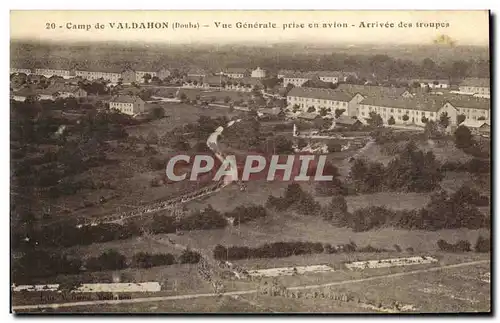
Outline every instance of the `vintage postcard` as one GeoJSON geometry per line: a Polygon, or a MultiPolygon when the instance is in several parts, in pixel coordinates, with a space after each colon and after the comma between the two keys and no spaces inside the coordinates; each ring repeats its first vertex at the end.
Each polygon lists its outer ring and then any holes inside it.
{"type": "Polygon", "coordinates": [[[288,11],[11,11],[10,69],[11,257],[11,313],[409,313],[491,313],[491,131],[489,11],[288,11]]]}

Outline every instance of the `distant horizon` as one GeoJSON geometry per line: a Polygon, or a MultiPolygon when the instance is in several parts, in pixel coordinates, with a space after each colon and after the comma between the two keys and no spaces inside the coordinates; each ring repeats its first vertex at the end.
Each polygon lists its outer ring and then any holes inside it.
{"type": "Polygon", "coordinates": [[[128,40],[70,40],[54,40],[44,39],[44,40],[29,38],[11,38],[10,42],[45,44],[102,44],[117,45],[131,43],[139,45],[160,45],[164,46],[173,45],[180,45],[187,46],[192,45],[217,46],[238,45],[242,47],[252,45],[268,46],[283,45],[326,46],[337,45],[346,47],[353,46],[377,46],[381,47],[386,46],[395,46],[399,47],[412,46],[417,46],[449,48],[468,47],[489,48],[491,44],[463,44],[459,43],[452,46],[443,44],[425,43],[414,43],[376,42],[362,42],[332,41],[295,41],[291,40],[274,42],[254,41],[242,41],[210,42],[204,42],[200,41],[190,42],[158,41],[128,40]]]}

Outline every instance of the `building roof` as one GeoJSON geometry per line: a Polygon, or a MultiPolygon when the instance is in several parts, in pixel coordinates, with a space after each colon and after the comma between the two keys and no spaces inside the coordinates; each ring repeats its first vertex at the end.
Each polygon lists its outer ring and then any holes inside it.
{"type": "Polygon", "coordinates": [[[277,115],[284,112],[279,108],[276,107],[272,108],[262,108],[257,111],[260,112],[264,114],[277,115]]]}
{"type": "Polygon", "coordinates": [[[35,95],[36,93],[34,89],[28,87],[24,87],[18,91],[15,91],[11,93],[16,96],[26,97],[31,95],[35,95]]]}
{"type": "Polygon", "coordinates": [[[443,100],[450,103],[452,105],[457,108],[468,108],[473,109],[490,110],[491,106],[491,100],[487,98],[478,97],[466,95],[443,95],[443,100]]]}
{"type": "Polygon", "coordinates": [[[488,78],[467,78],[460,82],[460,86],[483,87],[490,87],[490,79],[488,78]]]}
{"type": "Polygon", "coordinates": [[[410,81],[411,83],[415,82],[424,83],[431,83],[438,82],[440,84],[449,84],[450,82],[449,80],[445,79],[414,79],[410,81]]]}
{"type": "Polygon", "coordinates": [[[322,88],[329,88],[329,84],[331,84],[332,83],[328,83],[321,80],[317,77],[310,79],[303,84],[302,83],[302,87],[322,88]]]}
{"type": "Polygon", "coordinates": [[[293,72],[293,71],[288,73],[284,73],[284,77],[287,78],[298,78],[309,79],[323,77],[336,77],[340,78],[342,77],[342,73],[341,72],[333,71],[319,71],[299,72],[297,71],[293,72]]]}
{"type": "Polygon", "coordinates": [[[140,97],[136,96],[124,95],[120,95],[113,97],[110,101],[110,102],[127,103],[135,103],[143,101],[140,97]]]}
{"type": "Polygon", "coordinates": [[[302,112],[296,117],[309,120],[313,120],[320,117],[317,113],[307,112],[302,112]]]}
{"type": "Polygon", "coordinates": [[[230,67],[228,68],[226,68],[224,72],[226,73],[233,74],[244,74],[249,72],[250,71],[246,68],[230,67]]]}
{"type": "Polygon", "coordinates": [[[255,86],[262,86],[262,79],[260,78],[246,77],[242,77],[244,78],[238,79],[239,82],[244,82],[242,83],[250,85],[255,86]]]}
{"type": "Polygon", "coordinates": [[[90,64],[88,65],[80,65],[75,67],[75,70],[80,71],[96,72],[120,74],[124,69],[122,66],[117,66],[99,65],[90,64]]]}
{"type": "Polygon", "coordinates": [[[227,82],[228,80],[228,78],[227,77],[219,76],[206,76],[202,78],[202,80],[204,84],[215,85],[219,86],[221,83],[222,82],[227,82]]]}
{"type": "Polygon", "coordinates": [[[357,123],[361,123],[361,121],[357,119],[347,116],[338,116],[340,117],[336,119],[333,121],[337,124],[353,125],[357,123]]]}
{"type": "Polygon", "coordinates": [[[192,81],[190,82],[196,81],[200,83],[202,83],[204,79],[204,77],[200,76],[187,76],[183,78],[183,81],[185,82],[192,81]]]}
{"type": "Polygon", "coordinates": [[[298,71],[284,69],[280,69],[282,70],[279,70],[277,74],[280,75],[284,75],[296,73],[298,71]]]}
{"type": "Polygon", "coordinates": [[[404,109],[416,110],[423,111],[436,112],[444,105],[443,99],[439,96],[427,98],[423,96],[411,98],[393,97],[368,97],[363,100],[359,103],[363,105],[393,108],[404,109]]]}
{"type": "Polygon", "coordinates": [[[333,90],[334,89],[312,88],[293,87],[289,92],[287,96],[290,97],[301,97],[319,99],[328,100],[349,102],[351,100],[352,96],[344,92],[337,89],[333,90]]]}
{"type": "Polygon", "coordinates": [[[407,91],[407,89],[403,87],[389,87],[375,86],[365,85],[343,84],[339,84],[337,88],[339,90],[341,90],[354,96],[358,93],[365,97],[400,97],[403,93],[407,91]]]}
{"type": "Polygon", "coordinates": [[[206,70],[199,68],[192,68],[187,71],[188,76],[189,75],[205,75],[207,74],[206,70]]]}
{"type": "Polygon", "coordinates": [[[476,120],[466,119],[459,125],[463,126],[462,125],[467,127],[470,128],[480,128],[484,126],[484,125],[489,126],[491,125],[486,121],[484,120],[476,120]]]}

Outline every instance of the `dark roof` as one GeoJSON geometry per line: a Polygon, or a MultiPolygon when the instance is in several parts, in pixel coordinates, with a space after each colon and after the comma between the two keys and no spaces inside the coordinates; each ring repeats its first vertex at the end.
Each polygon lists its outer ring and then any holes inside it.
{"type": "Polygon", "coordinates": [[[352,97],[348,94],[342,91],[330,89],[316,88],[308,88],[296,87],[291,89],[287,96],[298,97],[302,97],[318,99],[328,100],[349,102],[352,97]]]}
{"type": "Polygon", "coordinates": [[[486,98],[477,97],[466,95],[443,95],[443,100],[451,104],[457,108],[468,108],[475,109],[490,110],[491,106],[491,100],[486,98]]]}
{"type": "Polygon", "coordinates": [[[483,87],[490,87],[490,79],[488,78],[467,78],[460,82],[460,86],[464,86],[483,87]]]}
{"type": "Polygon", "coordinates": [[[412,82],[411,83],[415,82],[424,83],[432,83],[437,82],[443,84],[441,83],[449,84],[450,82],[449,80],[445,79],[414,79],[410,81],[412,82]]]}
{"type": "Polygon", "coordinates": [[[338,89],[350,94],[353,96],[358,93],[365,97],[398,97],[408,90],[403,87],[395,88],[397,87],[391,87],[373,86],[365,85],[343,84],[339,84],[337,88],[338,89]]]}
{"type": "Polygon", "coordinates": [[[97,72],[110,73],[114,73],[119,74],[125,69],[121,66],[116,66],[98,65],[90,64],[87,66],[82,66],[82,65],[75,67],[75,70],[80,71],[97,72]]]}
{"type": "Polygon", "coordinates": [[[206,70],[199,68],[192,68],[187,71],[188,76],[189,74],[194,75],[205,75],[207,74],[206,70]]]}
{"type": "Polygon", "coordinates": [[[248,69],[244,68],[230,67],[232,68],[226,68],[225,73],[230,73],[241,74],[248,73],[249,71],[248,69]]]}
{"type": "Polygon", "coordinates": [[[187,76],[183,79],[185,82],[190,81],[196,81],[202,83],[204,78],[201,76],[187,76]]]}
{"type": "Polygon", "coordinates": [[[221,82],[225,82],[229,79],[227,77],[215,76],[206,76],[202,78],[202,80],[204,84],[215,85],[219,86],[221,82]]]}
{"type": "Polygon", "coordinates": [[[353,125],[357,123],[361,123],[361,121],[348,116],[341,116],[333,121],[337,124],[353,125]]]}
{"type": "Polygon", "coordinates": [[[114,97],[110,100],[110,102],[129,103],[134,103],[142,101],[142,99],[141,98],[137,96],[123,95],[119,95],[114,97]]]}
{"type": "Polygon", "coordinates": [[[313,120],[320,117],[317,113],[303,112],[296,117],[309,120],[313,120]]]}

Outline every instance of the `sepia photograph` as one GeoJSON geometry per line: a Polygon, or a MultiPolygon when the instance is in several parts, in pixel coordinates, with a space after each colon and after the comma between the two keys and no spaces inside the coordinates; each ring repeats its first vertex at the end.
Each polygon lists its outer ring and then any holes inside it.
{"type": "Polygon", "coordinates": [[[14,314],[193,314],[437,314],[464,313],[491,314],[492,185],[490,12],[486,10],[368,10],[360,11],[318,10],[131,10],[127,11],[11,10],[10,15],[10,161],[10,312],[14,314]]]}

